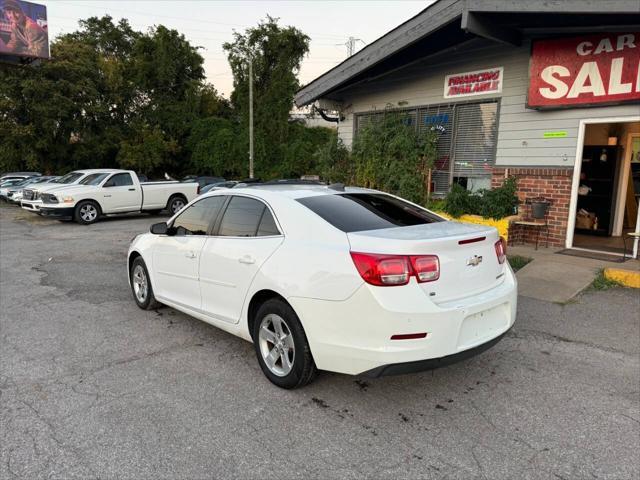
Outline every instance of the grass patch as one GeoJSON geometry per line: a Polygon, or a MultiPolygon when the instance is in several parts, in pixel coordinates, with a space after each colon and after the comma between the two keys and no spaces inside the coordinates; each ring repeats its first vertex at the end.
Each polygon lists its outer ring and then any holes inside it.
{"type": "Polygon", "coordinates": [[[598,270],[598,272],[593,282],[592,283],[590,288],[594,290],[607,290],[611,288],[624,286],[616,280],[609,279],[605,277],[604,273],[604,269],[598,270]]]}
{"type": "Polygon", "coordinates": [[[508,255],[507,257],[510,264],[514,272],[516,272],[532,261],[532,258],[520,256],[521,255],[508,255]]]}

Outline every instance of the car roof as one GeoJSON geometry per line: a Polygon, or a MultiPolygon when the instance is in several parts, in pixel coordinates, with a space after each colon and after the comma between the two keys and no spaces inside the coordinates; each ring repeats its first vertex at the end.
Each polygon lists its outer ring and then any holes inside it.
{"type": "Polygon", "coordinates": [[[375,190],[357,187],[334,187],[329,185],[297,184],[254,184],[250,186],[235,187],[229,191],[224,190],[211,193],[235,195],[244,193],[251,195],[266,197],[284,197],[292,199],[296,199],[314,196],[342,194],[347,193],[383,193],[375,190]]]}
{"type": "Polygon", "coordinates": [[[103,173],[110,173],[123,172],[127,172],[126,170],[118,169],[105,168],[101,169],[93,169],[75,170],[72,172],[68,172],[71,173],[80,173],[84,174],[103,173]]]}

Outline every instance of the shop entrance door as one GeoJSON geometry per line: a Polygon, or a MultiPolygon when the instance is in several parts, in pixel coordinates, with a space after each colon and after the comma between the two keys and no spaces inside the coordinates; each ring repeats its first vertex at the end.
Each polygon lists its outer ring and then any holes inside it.
{"type": "Polygon", "coordinates": [[[566,246],[571,248],[605,253],[622,256],[626,250],[626,256],[637,256],[637,242],[627,234],[631,232],[637,232],[640,227],[638,201],[640,197],[640,118],[583,120],[580,125],[576,163],[574,174],[566,246]]]}

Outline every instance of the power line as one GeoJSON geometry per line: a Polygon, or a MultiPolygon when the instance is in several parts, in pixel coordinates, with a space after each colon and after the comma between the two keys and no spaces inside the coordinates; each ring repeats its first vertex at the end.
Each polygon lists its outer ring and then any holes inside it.
{"type": "MultiPolygon", "coordinates": [[[[153,17],[185,21],[197,23],[228,26],[232,27],[251,28],[256,26],[254,25],[241,24],[218,22],[190,17],[181,17],[170,15],[164,15],[153,13],[136,11],[132,10],[108,7],[101,7],[84,5],[80,5],[77,3],[58,0],[56,3],[71,5],[82,8],[93,10],[97,9],[104,10],[107,15],[109,11],[114,11],[148,17],[153,17]]],[[[313,35],[317,38],[324,38],[328,39],[333,38],[340,39],[345,37],[342,35],[322,33],[304,32],[305,33],[313,35]]],[[[220,34],[225,32],[216,32],[220,34]]]]}

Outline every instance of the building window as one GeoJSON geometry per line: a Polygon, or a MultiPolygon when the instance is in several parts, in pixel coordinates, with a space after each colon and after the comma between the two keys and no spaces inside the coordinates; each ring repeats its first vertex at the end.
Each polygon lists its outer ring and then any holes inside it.
{"type": "MultiPolygon", "coordinates": [[[[446,194],[450,189],[453,182],[458,183],[472,191],[490,187],[492,168],[495,163],[497,136],[498,102],[494,100],[484,102],[462,103],[433,105],[397,110],[407,115],[407,125],[420,130],[435,130],[438,136],[437,157],[432,174],[432,190],[434,194],[446,194]]],[[[356,114],[355,133],[377,117],[381,118],[384,112],[356,114]]]]}

